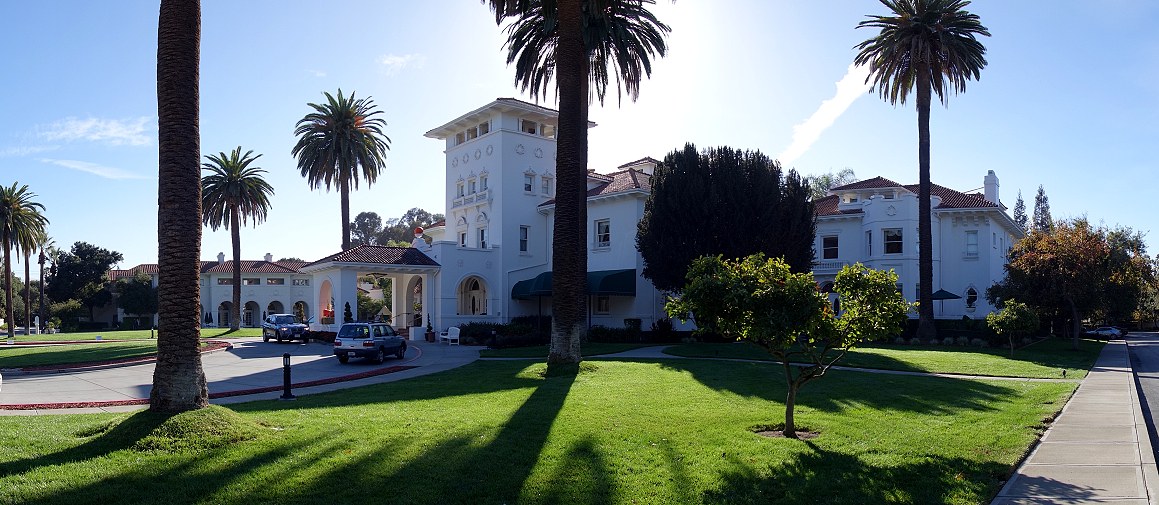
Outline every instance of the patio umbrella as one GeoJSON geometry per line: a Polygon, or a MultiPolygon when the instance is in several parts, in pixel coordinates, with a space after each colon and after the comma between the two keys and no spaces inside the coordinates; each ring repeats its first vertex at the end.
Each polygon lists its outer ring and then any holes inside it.
{"type": "Polygon", "coordinates": [[[939,289],[931,295],[931,299],[942,302],[940,305],[944,315],[944,300],[951,299],[961,299],[962,297],[956,294],[947,291],[943,289],[939,289]]]}

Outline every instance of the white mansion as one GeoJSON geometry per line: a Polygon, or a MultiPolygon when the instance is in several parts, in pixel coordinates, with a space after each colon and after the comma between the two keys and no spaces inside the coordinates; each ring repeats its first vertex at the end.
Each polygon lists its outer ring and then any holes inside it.
{"type": "MultiPolygon", "coordinates": [[[[314,330],[336,329],[346,303],[356,310],[359,277],[370,274],[387,275],[393,279],[391,315],[397,327],[432,324],[438,330],[470,321],[506,322],[517,316],[550,313],[552,223],[554,216],[556,111],[511,98],[501,98],[428,131],[425,136],[445,142],[445,222],[424,231],[431,243],[417,237],[410,248],[360,246],[308,263],[275,262],[268,253],[262,261],[243,261],[242,326],[257,326],[266,313],[299,312],[313,320],[314,330]]],[[[590,324],[623,327],[626,319],[639,319],[644,330],[663,315],[664,296],[640,275],[643,263],[635,247],[636,226],[642,216],[656,159],[642,158],[607,173],[588,172],[588,283],[590,324]]],[[[875,268],[893,268],[900,276],[899,287],[909,300],[917,297],[917,189],[878,177],[837,188],[817,202],[816,277],[823,287],[843,265],[859,261],[875,268]]],[[[937,318],[982,317],[991,310],[982,293],[1002,276],[1009,246],[1023,235],[998,200],[998,179],[991,170],[986,176],[983,196],[933,186],[934,287],[961,297],[934,303],[937,318]]],[[[226,326],[231,298],[231,263],[220,253],[216,261],[203,261],[201,292],[203,320],[226,326]]],[[[109,273],[115,278],[144,272],[155,276],[157,265],[143,265],[109,273]]]]}

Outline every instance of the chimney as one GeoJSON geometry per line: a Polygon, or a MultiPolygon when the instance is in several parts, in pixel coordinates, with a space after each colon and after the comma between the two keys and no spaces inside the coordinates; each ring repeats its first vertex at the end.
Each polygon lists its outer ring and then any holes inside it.
{"type": "Polygon", "coordinates": [[[274,262],[273,261],[273,257],[271,253],[266,253],[264,257],[264,261],[268,263],[274,262]]]}
{"type": "Polygon", "coordinates": [[[993,170],[989,170],[984,179],[984,196],[985,200],[1000,206],[999,193],[999,181],[993,170]]]}
{"type": "Polygon", "coordinates": [[[225,256],[223,252],[219,252],[217,259],[217,260],[219,264],[223,264],[225,260],[225,256]]]}

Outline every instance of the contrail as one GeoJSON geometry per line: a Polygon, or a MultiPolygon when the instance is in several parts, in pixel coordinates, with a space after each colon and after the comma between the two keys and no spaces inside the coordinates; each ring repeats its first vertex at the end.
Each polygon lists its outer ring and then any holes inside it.
{"type": "Polygon", "coordinates": [[[837,118],[841,116],[857,98],[867,93],[871,86],[865,82],[868,75],[868,69],[863,66],[858,66],[851,64],[848,68],[846,75],[836,84],[836,94],[830,99],[823,101],[816,111],[807,120],[794,126],[792,142],[777,158],[783,166],[789,167],[815,143],[823,132],[833,124],[837,118]]]}

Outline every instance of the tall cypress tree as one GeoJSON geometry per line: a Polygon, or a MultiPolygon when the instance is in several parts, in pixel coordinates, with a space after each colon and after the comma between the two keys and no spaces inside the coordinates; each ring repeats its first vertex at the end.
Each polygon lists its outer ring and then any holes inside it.
{"type": "Polygon", "coordinates": [[[1042,185],[1039,185],[1035,200],[1035,205],[1033,213],[1033,230],[1041,232],[1049,232],[1053,230],[1053,221],[1051,216],[1048,198],[1042,185]]]}
{"type": "Polygon", "coordinates": [[[684,286],[687,268],[695,258],[706,255],[720,255],[734,260],[760,251],[771,257],[783,257],[795,272],[809,271],[812,265],[815,228],[814,207],[805,184],[795,171],[784,174],[779,164],[758,151],[743,151],[726,147],[711,148],[698,152],[694,144],[686,144],[683,148],[670,153],[656,170],[651,180],[652,191],[645,205],[645,213],[638,226],[637,245],[644,262],[643,275],[662,290],[675,291],[684,286]]]}
{"type": "Polygon", "coordinates": [[[1026,214],[1026,207],[1020,189],[1018,195],[1013,211],[1014,213],[1013,219],[1016,224],[1024,233],[1028,231],[1027,224],[1028,226],[1028,217],[1026,214]]]}

